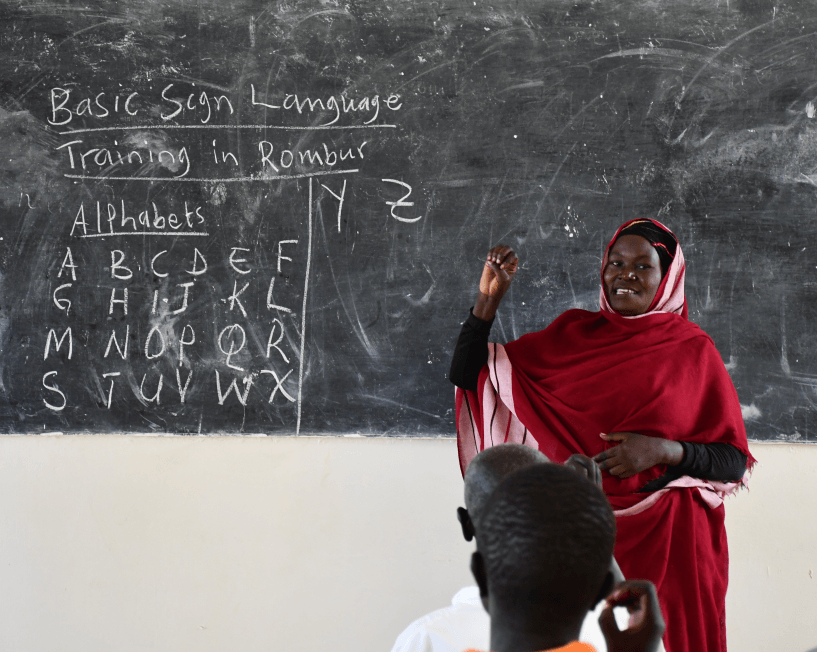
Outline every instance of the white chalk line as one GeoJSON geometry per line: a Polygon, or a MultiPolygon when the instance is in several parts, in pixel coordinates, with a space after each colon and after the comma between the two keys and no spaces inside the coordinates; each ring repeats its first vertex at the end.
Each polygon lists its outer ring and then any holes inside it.
{"type": "Polygon", "coordinates": [[[117,131],[129,131],[159,129],[163,130],[176,129],[228,129],[265,130],[296,131],[316,131],[349,130],[387,128],[396,128],[396,124],[346,125],[295,126],[271,125],[214,125],[156,125],[120,126],[80,129],[59,132],[59,135],[70,135],[86,133],[117,131]]]}
{"type": "Polygon", "coordinates": [[[169,177],[92,176],[65,174],[65,178],[73,179],[105,181],[109,180],[128,181],[143,181],[156,182],[169,181],[217,183],[242,182],[260,182],[308,178],[317,176],[340,175],[360,172],[359,168],[346,170],[323,171],[292,175],[260,177],[209,178],[169,177]]]}
{"type": "Polygon", "coordinates": [[[131,232],[116,232],[89,234],[82,235],[77,237],[84,238],[94,238],[120,236],[144,235],[153,236],[164,236],[168,237],[183,236],[208,237],[210,233],[202,232],[186,232],[182,231],[172,232],[142,231],[135,231],[131,232]]]}
{"type": "Polygon", "coordinates": [[[313,189],[312,178],[309,182],[308,234],[307,257],[302,309],[300,354],[298,387],[296,435],[300,434],[302,397],[303,375],[305,348],[306,320],[307,301],[309,278],[311,263],[312,235],[312,217],[313,189]]]}

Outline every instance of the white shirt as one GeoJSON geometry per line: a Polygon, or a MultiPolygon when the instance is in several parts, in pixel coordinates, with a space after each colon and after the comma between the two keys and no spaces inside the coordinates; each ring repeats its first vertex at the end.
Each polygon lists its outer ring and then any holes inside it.
{"type": "MultiPolygon", "coordinates": [[[[490,619],[481,602],[478,587],[471,586],[462,589],[453,597],[451,606],[437,610],[413,622],[398,637],[391,652],[463,652],[468,649],[488,650],[490,646],[490,619]]],[[[598,652],[607,652],[606,643],[598,623],[598,618],[606,602],[602,599],[594,611],[588,613],[582,625],[579,640],[593,645],[598,652]]]]}
{"type": "Polygon", "coordinates": [[[481,602],[478,587],[470,586],[462,589],[453,597],[451,606],[439,609],[411,623],[398,637],[391,652],[463,652],[468,649],[488,650],[490,639],[490,619],[481,602]]]}

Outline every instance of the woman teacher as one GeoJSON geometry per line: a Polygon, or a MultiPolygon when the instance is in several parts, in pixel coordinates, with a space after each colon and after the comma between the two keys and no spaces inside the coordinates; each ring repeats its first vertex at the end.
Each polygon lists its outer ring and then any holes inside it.
{"type": "Polygon", "coordinates": [[[711,338],[687,319],[684,285],[685,266],[682,251],[671,231],[655,220],[636,219],[621,226],[606,249],[602,262],[600,311],[568,310],[542,331],[526,335],[504,346],[487,342],[494,315],[517,270],[518,258],[510,248],[500,245],[489,251],[480,282],[479,297],[457,341],[449,378],[458,386],[456,402],[459,452],[462,471],[480,450],[507,441],[534,446],[558,463],[577,453],[592,456],[603,470],[603,488],[617,516],[616,558],[626,578],[647,578],[656,585],[667,625],[664,641],[667,652],[726,652],[725,599],[728,576],[728,557],[722,496],[736,489],[754,460],[750,455],[737,394],[711,338]]]}

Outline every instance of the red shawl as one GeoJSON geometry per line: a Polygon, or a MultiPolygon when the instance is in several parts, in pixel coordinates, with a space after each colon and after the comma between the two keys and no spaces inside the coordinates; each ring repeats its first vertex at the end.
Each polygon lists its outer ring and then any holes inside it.
{"type": "MultiPolygon", "coordinates": [[[[504,442],[517,442],[537,448],[559,464],[575,452],[592,456],[613,445],[601,439],[599,433],[627,432],[697,443],[730,442],[748,456],[752,464],[737,394],[712,340],[698,326],[687,321],[683,290],[684,264],[680,246],[649,312],[636,318],[624,317],[610,310],[602,289],[600,312],[569,310],[541,332],[528,334],[507,345],[489,344],[489,361],[481,372],[477,392],[458,390],[456,402],[460,462],[463,473],[471,459],[482,449],[504,442]]],[[[728,563],[722,504],[723,495],[738,487],[685,477],[652,494],[637,493],[644,484],[667,471],[662,464],[623,481],[604,472],[603,487],[617,515],[618,534],[615,555],[626,577],[651,579],[656,585],[667,625],[664,641],[667,652],[726,652],[724,610],[728,563]]]]}

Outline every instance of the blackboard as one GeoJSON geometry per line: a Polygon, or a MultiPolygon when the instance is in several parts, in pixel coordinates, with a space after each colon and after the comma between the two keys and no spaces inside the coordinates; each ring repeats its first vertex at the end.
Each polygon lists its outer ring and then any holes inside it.
{"type": "Polygon", "coordinates": [[[540,328],[569,307],[596,308],[601,250],[618,223],[635,216],[656,216],[678,233],[688,262],[687,291],[691,318],[712,335],[736,384],[751,439],[809,441],[817,437],[817,140],[817,12],[813,3],[758,0],[652,2],[434,1],[95,1],[81,2],[0,2],[0,345],[0,431],[419,435],[453,435],[453,389],[446,378],[452,345],[473,298],[484,254],[496,242],[515,246],[523,264],[493,332],[501,342],[540,328]]]}

